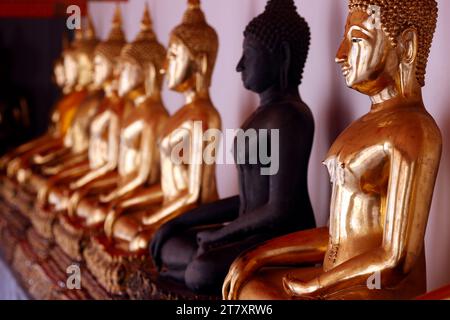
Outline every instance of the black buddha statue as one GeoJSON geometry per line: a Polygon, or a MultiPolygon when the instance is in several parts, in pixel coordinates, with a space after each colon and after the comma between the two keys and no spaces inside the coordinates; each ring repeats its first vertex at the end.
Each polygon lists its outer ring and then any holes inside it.
{"type": "Polygon", "coordinates": [[[243,55],[237,66],[237,71],[241,73],[244,86],[259,95],[261,104],[242,126],[243,132],[257,131],[254,142],[252,138],[240,140],[236,137],[234,143],[234,153],[239,175],[239,196],[222,200],[201,206],[165,224],[158,231],[152,241],[150,251],[161,277],[167,277],[183,282],[193,291],[206,294],[219,294],[225,277],[233,260],[244,251],[269,239],[296,231],[316,227],[307,187],[307,171],[314,133],[314,123],[311,111],[301,98],[298,90],[308,52],[310,40],[310,30],[305,20],[298,14],[293,0],[269,0],[265,11],[249,24],[244,33],[243,55]],[[253,145],[260,145],[263,139],[278,161],[275,172],[263,172],[270,166],[259,159],[252,164],[251,158],[255,158],[253,145]]]}

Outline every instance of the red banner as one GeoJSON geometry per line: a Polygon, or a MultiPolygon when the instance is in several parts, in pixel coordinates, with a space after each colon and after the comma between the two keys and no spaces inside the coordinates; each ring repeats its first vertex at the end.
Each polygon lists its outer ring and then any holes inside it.
{"type": "MultiPolygon", "coordinates": [[[[87,4],[88,0],[0,0],[0,17],[17,18],[39,18],[62,17],[67,16],[67,7],[71,5],[76,5],[80,7],[83,16],[87,11],[87,4]]],[[[97,0],[95,1],[114,2],[122,2],[125,0],[105,0],[97,0]]]]}

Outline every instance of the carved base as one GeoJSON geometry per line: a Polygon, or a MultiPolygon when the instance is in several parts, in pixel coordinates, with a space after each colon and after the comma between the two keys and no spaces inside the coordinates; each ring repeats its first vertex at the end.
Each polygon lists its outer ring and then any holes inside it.
{"type": "Polygon", "coordinates": [[[37,233],[42,237],[49,240],[54,240],[53,231],[53,225],[57,216],[59,212],[51,210],[39,208],[36,208],[31,216],[31,221],[37,233]]]}
{"type": "Polygon", "coordinates": [[[105,236],[99,236],[92,238],[88,246],[84,251],[84,257],[89,270],[97,280],[109,293],[117,295],[127,295],[129,277],[137,270],[145,270],[151,267],[150,260],[146,254],[142,252],[136,253],[132,253],[118,249],[111,245],[105,236]]]}
{"type": "Polygon", "coordinates": [[[37,255],[40,260],[44,260],[48,258],[49,256],[50,251],[54,245],[55,244],[51,241],[42,237],[36,232],[34,228],[29,228],[29,229],[26,234],[26,238],[34,253],[35,254],[37,255]]]}
{"type": "Polygon", "coordinates": [[[68,256],[77,261],[83,261],[83,251],[87,246],[91,238],[97,236],[102,229],[100,225],[100,228],[86,228],[81,224],[71,220],[71,219],[64,215],[60,215],[55,223],[53,227],[53,232],[55,239],[55,241],[68,256]]]}
{"type": "Polygon", "coordinates": [[[146,270],[138,269],[131,274],[128,281],[128,294],[131,299],[142,300],[185,300],[198,301],[219,300],[222,298],[218,296],[208,296],[196,294],[188,289],[185,285],[159,276],[156,270],[146,270]]]}
{"type": "Polygon", "coordinates": [[[61,267],[61,257],[56,257],[50,253],[48,259],[42,260],[36,254],[28,241],[22,241],[17,246],[12,264],[13,267],[19,276],[19,280],[32,298],[42,300],[81,300],[90,299],[90,296],[83,290],[79,290],[75,289],[71,290],[66,288],[66,283],[69,275],[61,267]]]}
{"type": "Polygon", "coordinates": [[[10,208],[4,200],[0,200],[0,244],[2,255],[7,262],[10,262],[13,258],[13,256],[16,244],[22,239],[26,231],[30,224],[28,220],[26,219],[15,210],[10,208]]]}

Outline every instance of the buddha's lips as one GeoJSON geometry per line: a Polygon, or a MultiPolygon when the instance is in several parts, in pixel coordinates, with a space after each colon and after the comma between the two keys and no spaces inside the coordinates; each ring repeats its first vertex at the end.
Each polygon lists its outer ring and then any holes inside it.
{"type": "Polygon", "coordinates": [[[342,69],[342,74],[345,76],[343,77],[347,77],[349,74],[352,68],[349,66],[343,66],[342,69]]]}

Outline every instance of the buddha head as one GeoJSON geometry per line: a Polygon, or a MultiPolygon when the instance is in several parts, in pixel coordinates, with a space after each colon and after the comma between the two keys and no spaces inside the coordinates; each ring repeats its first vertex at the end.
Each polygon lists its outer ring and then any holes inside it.
{"type": "Polygon", "coordinates": [[[113,80],[115,74],[114,69],[118,62],[121,51],[126,42],[122,26],[122,22],[120,8],[118,5],[113,17],[111,30],[107,39],[96,46],[94,54],[94,84],[96,87],[100,87],[105,83],[113,80]]]}
{"type": "Polygon", "coordinates": [[[269,0],[263,13],[252,20],[246,28],[244,32],[243,54],[237,66],[237,71],[241,73],[244,87],[257,93],[261,93],[272,87],[276,86],[283,90],[287,87],[297,87],[301,83],[302,75],[308,53],[310,41],[310,30],[306,21],[298,14],[293,0],[269,0]]]}
{"type": "Polygon", "coordinates": [[[336,61],[340,64],[348,86],[370,96],[376,95],[389,87],[397,94],[408,95],[412,92],[420,92],[420,88],[425,85],[425,72],[432,41],[436,26],[438,10],[436,0],[417,0],[413,1],[395,0],[349,0],[349,14],[346,25],[344,38],[336,56],[336,61]]]}
{"type": "Polygon", "coordinates": [[[77,86],[80,88],[85,88],[93,82],[94,68],[94,51],[98,41],[95,36],[95,32],[91,18],[88,15],[85,27],[84,29],[75,29],[75,39],[69,48],[64,51],[64,62],[66,78],[66,84],[71,87],[77,86]]]}
{"type": "Polygon", "coordinates": [[[119,96],[123,96],[135,89],[142,86],[145,89],[146,95],[151,96],[159,93],[162,85],[162,76],[159,71],[163,65],[166,53],[165,49],[158,41],[152,27],[152,23],[149,11],[146,4],[141,22],[140,31],[134,41],[126,45],[121,52],[119,65],[117,71],[120,71],[120,75],[118,87],[119,96]]]}
{"type": "MultiPolygon", "coordinates": [[[[62,55],[54,61],[53,66],[53,81],[58,87],[62,89],[64,88],[66,84],[66,80],[63,55],[62,55]]],[[[62,40],[62,52],[64,52],[68,47],[68,41],[67,36],[64,32],[62,40]]]]}
{"type": "Polygon", "coordinates": [[[188,0],[188,7],[185,13],[181,24],[171,32],[165,70],[169,89],[181,92],[192,90],[199,92],[207,92],[211,82],[212,73],[216,60],[218,49],[218,37],[216,32],[207,22],[204,14],[200,6],[200,0],[188,0]]]}
{"type": "Polygon", "coordinates": [[[78,47],[83,39],[83,33],[81,29],[76,29],[74,33],[74,39],[71,44],[64,49],[62,55],[63,64],[64,68],[65,82],[66,88],[71,89],[77,84],[78,77],[79,73],[78,64],[76,56],[76,51],[78,47]]]}
{"type": "Polygon", "coordinates": [[[61,58],[57,58],[59,59],[56,59],[53,65],[53,80],[56,85],[60,88],[64,87],[66,83],[66,80],[64,68],[64,60],[61,58]]]}

